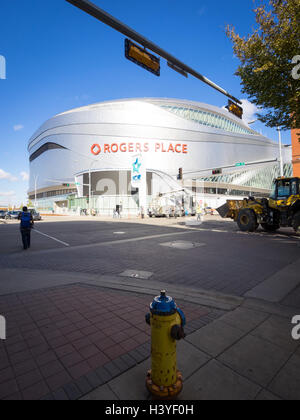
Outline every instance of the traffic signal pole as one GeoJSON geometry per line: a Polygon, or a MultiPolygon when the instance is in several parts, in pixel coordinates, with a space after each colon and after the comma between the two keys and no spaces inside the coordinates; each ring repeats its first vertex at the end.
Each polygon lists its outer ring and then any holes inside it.
{"type": "Polygon", "coordinates": [[[139,43],[145,48],[147,48],[166,60],[170,66],[180,71],[184,72],[193,76],[234,101],[242,105],[241,101],[233,96],[228,92],[195,70],[185,64],[149,40],[109,14],[88,0],[66,0],[66,1],[92,16],[131,39],[139,43]]]}

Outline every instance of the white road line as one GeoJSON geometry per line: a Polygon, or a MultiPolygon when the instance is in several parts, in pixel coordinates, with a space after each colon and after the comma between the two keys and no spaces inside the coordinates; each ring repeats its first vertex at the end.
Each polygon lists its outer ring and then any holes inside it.
{"type": "Polygon", "coordinates": [[[55,241],[62,244],[67,247],[70,247],[70,245],[62,241],[58,240],[58,239],[53,237],[41,232],[36,229],[33,229],[33,231],[39,234],[55,241]]]}

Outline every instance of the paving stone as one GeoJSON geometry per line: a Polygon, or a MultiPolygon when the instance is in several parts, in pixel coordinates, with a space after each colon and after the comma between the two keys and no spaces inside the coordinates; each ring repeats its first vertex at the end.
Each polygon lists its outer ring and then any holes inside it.
{"type": "Polygon", "coordinates": [[[100,387],[82,398],[82,400],[86,400],[105,401],[113,401],[117,400],[117,397],[108,385],[104,385],[100,387]]]}
{"type": "Polygon", "coordinates": [[[271,316],[262,324],[251,333],[251,334],[261,338],[279,346],[284,349],[289,350],[292,352],[295,351],[298,346],[297,341],[293,340],[291,333],[293,327],[290,319],[287,319],[276,316],[271,316]]]}
{"type": "Polygon", "coordinates": [[[145,356],[140,353],[135,349],[130,352],[129,351],[129,355],[137,362],[135,363],[141,363],[144,359],[145,361],[145,356]]]}
{"type": "Polygon", "coordinates": [[[125,354],[120,357],[123,360],[127,366],[127,368],[131,368],[135,366],[136,365],[136,361],[129,355],[131,354],[125,354]]]}
{"type": "MultiPolygon", "coordinates": [[[[104,384],[107,381],[104,381],[96,372],[98,371],[92,371],[85,375],[85,377],[86,379],[90,385],[91,385],[92,389],[96,388],[104,384]]],[[[109,375],[109,379],[110,379],[110,375],[109,375]]],[[[107,375],[108,375],[108,374],[106,371],[107,375]]]]}
{"type": "Polygon", "coordinates": [[[48,351],[48,352],[43,354],[39,356],[35,359],[37,365],[42,366],[43,366],[49,363],[57,360],[57,358],[56,354],[52,351],[48,351]]]}
{"type": "Polygon", "coordinates": [[[72,381],[72,379],[70,375],[65,371],[63,371],[51,377],[46,379],[46,381],[51,391],[54,391],[64,386],[72,381]]]}
{"type": "Polygon", "coordinates": [[[7,382],[11,380],[15,379],[15,374],[11,366],[0,371],[0,384],[7,382]]]}
{"type": "Polygon", "coordinates": [[[49,394],[44,397],[40,399],[43,401],[54,401],[55,399],[53,395],[54,394],[49,394]]]}
{"type": "Polygon", "coordinates": [[[269,387],[270,391],[275,393],[277,395],[286,400],[300,400],[300,358],[298,355],[294,355],[276,376],[269,387]]]}
{"type": "MultiPolygon", "coordinates": [[[[33,293],[18,294],[15,302],[16,324],[28,311],[32,318],[25,319],[21,326],[27,338],[22,342],[19,328],[10,326],[14,338],[11,344],[11,353],[8,357],[4,346],[0,346],[0,369],[6,373],[4,387],[0,388],[0,397],[6,398],[18,395],[19,391],[9,380],[8,369],[12,363],[17,369],[18,380],[27,398],[36,395],[36,399],[76,399],[95,388],[100,387],[126,371],[129,375],[131,370],[142,366],[144,361],[147,366],[143,372],[142,386],[144,391],[144,378],[149,367],[150,347],[150,330],[144,321],[144,315],[152,298],[135,293],[107,290],[92,286],[74,284],[65,286],[37,290],[33,293]],[[35,311],[29,310],[30,305],[35,305],[35,311]],[[46,315],[41,317],[41,306],[46,315]],[[105,350],[100,351],[100,346],[105,346],[105,350]],[[26,350],[26,345],[30,345],[30,350],[26,350]],[[24,347],[25,351],[19,351],[24,347]]],[[[186,341],[177,345],[183,349],[177,356],[187,378],[194,373],[196,366],[200,367],[208,361],[209,357],[186,341]]],[[[204,325],[216,318],[209,309],[184,302],[177,302],[186,314],[194,329],[204,325]]],[[[108,395],[112,395],[109,388],[104,387],[108,395]]],[[[4,300],[0,295],[0,305],[4,300]]]]}
{"type": "Polygon", "coordinates": [[[0,384],[0,400],[10,396],[11,395],[18,393],[19,389],[17,383],[14,379],[7,381],[2,384],[0,384]]]}
{"type": "Polygon", "coordinates": [[[16,380],[20,389],[24,390],[25,389],[43,380],[43,378],[39,370],[33,370],[23,375],[17,377],[16,380]]]}
{"type": "Polygon", "coordinates": [[[85,395],[93,390],[94,388],[90,383],[86,377],[87,376],[84,376],[75,381],[75,385],[77,386],[82,395],[85,395]]]}
{"type": "Polygon", "coordinates": [[[127,363],[120,357],[116,359],[114,359],[114,363],[120,370],[120,372],[125,372],[128,368],[127,363]]]}
{"type": "Polygon", "coordinates": [[[8,401],[23,401],[23,397],[21,393],[18,393],[11,395],[3,399],[3,400],[8,401]]]}
{"type": "Polygon", "coordinates": [[[262,390],[256,398],[256,400],[261,401],[275,401],[280,400],[282,399],[278,397],[270,392],[266,390],[262,390]]]}
{"type": "Polygon", "coordinates": [[[289,352],[273,344],[254,336],[248,335],[221,355],[218,360],[230,367],[237,372],[243,375],[264,387],[268,385],[268,384],[276,374],[283,366],[289,358],[290,354],[289,352]]]}
{"type": "Polygon", "coordinates": [[[180,340],[177,345],[177,364],[178,368],[182,373],[184,378],[190,377],[193,373],[209,361],[210,357],[189,343],[185,340],[180,340]]]}
{"type": "Polygon", "coordinates": [[[77,400],[82,397],[83,394],[76,385],[76,384],[72,382],[64,386],[64,390],[68,396],[69,399],[72,400],[77,400]]]}
{"type": "Polygon", "coordinates": [[[216,360],[212,360],[202,368],[192,375],[192,377],[185,381],[183,391],[179,396],[179,400],[253,400],[260,390],[260,387],[236,373],[216,360]]]}
{"type": "Polygon", "coordinates": [[[104,367],[111,375],[112,378],[120,374],[121,373],[121,369],[113,362],[110,362],[106,364],[105,363],[104,367]]]}
{"type": "Polygon", "coordinates": [[[52,376],[64,370],[64,366],[58,361],[57,360],[50,362],[50,363],[39,368],[44,378],[47,378],[52,376]]]}
{"type": "Polygon", "coordinates": [[[202,328],[198,331],[186,337],[186,341],[192,344],[199,349],[212,356],[215,357],[222,353],[236,342],[243,337],[244,333],[240,330],[225,323],[219,320],[217,320],[202,328]]]}
{"type": "Polygon", "coordinates": [[[262,312],[249,310],[244,308],[237,308],[237,309],[224,315],[220,320],[225,323],[230,325],[243,331],[246,333],[249,332],[259,325],[269,317],[270,315],[262,312]]]}
{"type": "Polygon", "coordinates": [[[78,379],[82,376],[86,375],[87,373],[91,371],[91,369],[88,363],[85,361],[73,366],[68,369],[69,374],[71,375],[74,380],[78,379]]]}
{"type": "Polygon", "coordinates": [[[22,391],[23,396],[24,400],[38,400],[48,395],[49,395],[50,391],[49,388],[45,382],[46,381],[40,381],[22,391]]]}

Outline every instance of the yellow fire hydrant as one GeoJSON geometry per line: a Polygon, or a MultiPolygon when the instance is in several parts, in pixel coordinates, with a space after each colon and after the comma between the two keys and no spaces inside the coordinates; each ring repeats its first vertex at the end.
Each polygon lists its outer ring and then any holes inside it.
{"type": "Polygon", "coordinates": [[[183,387],[183,383],[182,374],[177,369],[176,340],[184,339],[185,335],[183,328],[185,325],[185,316],[182,311],[178,308],[172,297],[166,295],[166,291],[162,290],[160,296],[155,297],[153,301],[150,305],[150,312],[146,316],[146,321],[151,327],[151,370],[148,371],[146,381],[147,388],[154,397],[163,398],[174,398],[180,393],[183,387]]]}

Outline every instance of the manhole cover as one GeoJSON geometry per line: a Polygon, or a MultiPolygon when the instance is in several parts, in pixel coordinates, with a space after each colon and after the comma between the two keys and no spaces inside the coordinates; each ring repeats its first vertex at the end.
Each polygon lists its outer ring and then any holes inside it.
{"type": "Polygon", "coordinates": [[[159,244],[162,246],[178,249],[186,250],[196,248],[205,246],[207,244],[202,243],[198,243],[186,241],[172,241],[174,242],[170,242],[159,244]]]}
{"type": "Polygon", "coordinates": [[[120,276],[125,277],[135,278],[144,279],[148,279],[154,274],[151,272],[136,270],[127,270],[120,274],[120,276]]]}

